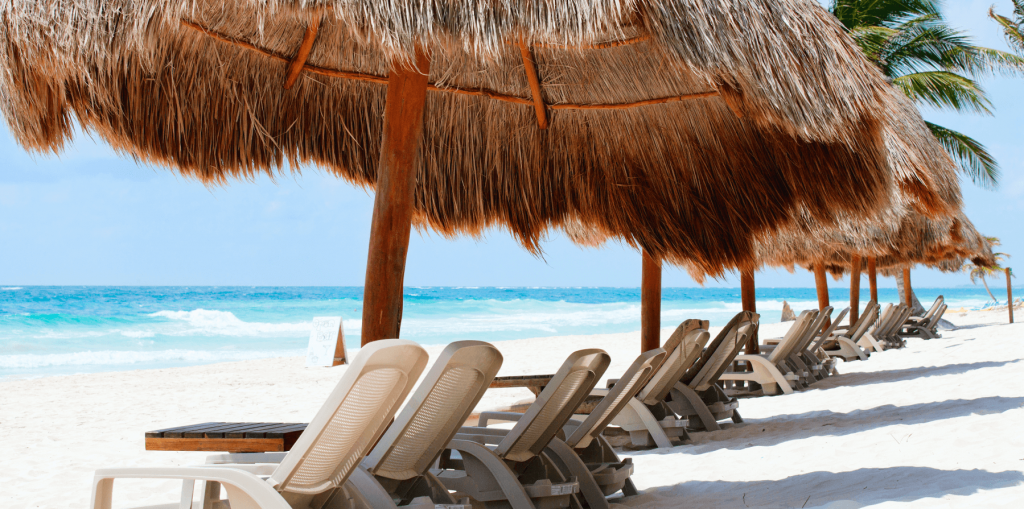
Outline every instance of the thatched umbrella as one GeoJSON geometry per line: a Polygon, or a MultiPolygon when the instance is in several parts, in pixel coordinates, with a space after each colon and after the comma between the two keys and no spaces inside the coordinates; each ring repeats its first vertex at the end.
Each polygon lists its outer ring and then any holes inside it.
{"type": "Polygon", "coordinates": [[[311,163],[376,192],[363,310],[363,341],[399,336],[404,271],[410,228],[429,226],[446,235],[475,234],[499,224],[535,253],[546,230],[574,219],[645,250],[655,260],[686,260],[710,274],[753,261],[752,235],[785,224],[800,208],[825,225],[841,214],[862,218],[886,206],[897,187],[927,203],[944,203],[940,186],[929,177],[928,146],[913,146],[907,160],[893,165],[881,126],[901,122],[922,130],[921,118],[902,119],[897,95],[828,13],[812,0],[764,0],[726,3],[707,0],[657,0],[634,5],[592,0],[482,3],[466,0],[311,2],[284,1],[42,0],[0,3],[0,107],[17,140],[28,149],[59,152],[82,126],[130,157],[167,166],[208,183],[279,173],[311,163]]]}

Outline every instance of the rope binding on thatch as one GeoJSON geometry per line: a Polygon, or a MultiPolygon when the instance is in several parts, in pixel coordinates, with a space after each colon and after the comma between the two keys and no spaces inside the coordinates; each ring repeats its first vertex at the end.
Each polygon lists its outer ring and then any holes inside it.
{"type": "MultiPolygon", "coordinates": [[[[634,102],[602,104],[584,104],[564,103],[545,105],[540,95],[540,84],[529,47],[520,44],[533,97],[529,99],[500,93],[482,88],[459,88],[448,86],[439,86],[428,83],[427,90],[485,97],[495,100],[526,105],[533,105],[537,111],[538,123],[541,129],[546,129],[547,123],[545,109],[598,110],[616,110],[705,98],[722,95],[717,90],[657,98],[634,102]]],[[[389,78],[372,74],[313,66],[304,64],[316,35],[316,30],[311,28],[307,30],[298,54],[292,59],[255,45],[217,32],[192,21],[180,20],[182,26],[195,30],[221,42],[241,47],[273,59],[289,63],[289,75],[284,88],[290,89],[301,72],[305,71],[325,76],[387,85],[389,78]],[[296,78],[292,79],[293,66],[296,78]]],[[[725,101],[727,105],[739,117],[743,116],[732,102],[725,101]]],[[[606,43],[611,45],[602,47],[613,47],[627,43],[619,40],[620,44],[606,43]]],[[[642,38],[634,38],[629,41],[640,42],[642,38]]]]}

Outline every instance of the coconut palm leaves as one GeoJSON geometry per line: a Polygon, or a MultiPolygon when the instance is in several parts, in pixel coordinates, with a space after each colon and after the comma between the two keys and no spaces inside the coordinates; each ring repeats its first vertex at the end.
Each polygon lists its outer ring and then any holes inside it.
{"type": "MultiPolygon", "coordinates": [[[[985,74],[1002,71],[1019,71],[1024,69],[1024,58],[1004,52],[974,45],[966,34],[949,26],[941,13],[939,0],[833,0],[831,11],[845,27],[864,52],[896,86],[917,103],[943,109],[974,113],[991,114],[991,103],[976,79],[985,74]]],[[[999,175],[999,168],[994,158],[981,143],[963,134],[944,127],[929,123],[931,131],[954,159],[962,172],[976,183],[986,187],[996,186],[999,175]]]]}
{"type": "MultiPolygon", "coordinates": [[[[1001,262],[1011,256],[1005,253],[994,252],[995,265],[978,265],[972,262],[966,263],[963,268],[964,272],[968,273],[972,284],[977,284],[977,280],[981,280],[985,288],[992,300],[998,302],[996,298],[988,287],[986,277],[992,276],[997,272],[1004,272],[1006,269],[1001,266],[1001,262]]],[[[1001,244],[1000,240],[996,237],[985,237],[985,240],[993,247],[1001,244]]]]}
{"type": "Polygon", "coordinates": [[[1010,47],[1016,52],[1020,54],[1024,54],[1024,26],[1024,0],[1011,0],[1014,6],[1012,17],[1003,16],[995,13],[994,6],[989,9],[989,16],[997,22],[1003,29],[1005,37],[1010,47]]]}

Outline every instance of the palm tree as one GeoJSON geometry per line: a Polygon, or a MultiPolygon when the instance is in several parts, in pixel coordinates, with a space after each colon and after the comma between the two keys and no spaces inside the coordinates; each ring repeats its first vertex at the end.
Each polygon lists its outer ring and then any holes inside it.
{"type": "MultiPolygon", "coordinates": [[[[985,92],[975,80],[983,75],[995,72],[1018,72],[1024,69],[1024,58],[1008,53],[974,45],[968,35],[949,26],[941,14],[941,0],[833,0],[829,10],[837,17],[870,60],[874,62],[894,85],[917,103],[941,109],[991,114],[991,104],[985,92]]],[[[998,183],[999,169],[994,158],[980,142],[956,131],[928,122],[928,127],[954,160],[963,174],[984,187],[993,187],[998,183]]]]}
{"type": "Polygon", "coordinates": [[[989,9],[989,16],[997,22],[1003,29],[1005,38],[1012,49],[1019,54],[1024,55],[1024,23],[1024,0],[1011,0],[1014,6],[1012,18],[996,14],[994,10],[994,6],[989,9]]]}
{"type": "MultiPolygon", "coordinates": [[[[1004,272],[1006,269],[1001,266],[1001,262],[1011,256],[1005,253],[994,252],[995,265],[989,266],[977,265],[971,262],[965,264],[963,270],[968,273],[972,284],[976,284],[976,280],[980,279],[989,295],[993,301],[998,302],[998,300],[992,293],[987,284],[986,276],[992,276],[997,272],[1004,272]]],[[[986,239],[992,247],[1000,245],[1000,240],[996,237],[986,237],[986,239]]]]}

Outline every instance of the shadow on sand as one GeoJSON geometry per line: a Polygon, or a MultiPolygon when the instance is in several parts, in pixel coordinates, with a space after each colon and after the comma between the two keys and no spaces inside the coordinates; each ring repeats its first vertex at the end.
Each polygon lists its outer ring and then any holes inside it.
{"type": "Polygon", "coordinates": [[[894,370],[860,373],[842,373],[842,363],[837,368],[841,374],[812,384],[808,390],[814,390],[844,387],[860,386],[884,383],[896,382],[920,378],[960,374],[979,369],[999,367],[1022,361],[1020,359],[1003,361],[990,361],[953,364],[938,366],[928,366],[894,370]]]}
{"type": "MultiPolygon", "coordinates": [[[[773,446],[787,441],[819,436],[841,436],[896,424],[916,424],[977,414],[982,415],[1000,413],[1024,407],[1024,397],[1004,397],[995,396],[967,400],[959,399],[902,406],[888,405],[845,413],[826,410],[795,414],[784,414],[762,419],[747,419],[745,423],[731,426],[715,432],[692,433],[693,443],[684,447],[689,447],[687,453],[700,454],[723,449],[738,450],[753,446],[773,446]]],[[[633,454],[658,454],[657,450],[633,452],[633,454]]]]}
{"type": "Polygon", "coordinates": [[[943,470],[925,467],[866,468],[845,472],[813,472],[792,476],[784,479],[740,482],[720,481],[690,481],[671,486],[649,488],[638,497],[622,500],[622,506],[631,507],[751,508],[811,508],[852,509],[887,501],[907,502],[928,498],[937,498],[947,495],[969,495],[979,491],[1013,486],[1024,483],[1024,473],[1017,471],[993,472],[982,470],[943,470]]]}

